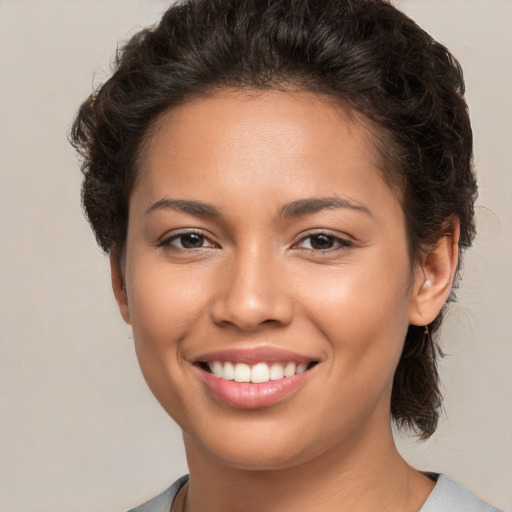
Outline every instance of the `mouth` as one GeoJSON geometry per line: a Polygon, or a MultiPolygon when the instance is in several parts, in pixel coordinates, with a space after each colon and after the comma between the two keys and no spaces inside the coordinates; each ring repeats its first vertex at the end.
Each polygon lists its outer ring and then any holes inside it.
{"type": "Polygon", "coordinates": [[[202,361],[198,363],[201,369],[213,375],[219,379],[241,383],[247,383],[262,384],[271,381],[279,381],[284,379],[288,379],[306,372],[318,364],[318,361],[314,361],[297,363],[292,361],[276,362],[267,362],[263,361],[252,364],[230,361],[216,361],[202,361]]]}
{"type": "Polygon", "coordinates": [[[194,365],[209,394],[217,400],[232,407],[243,409],[257,409],[272,406],[291,399],[309,381],[321,361],[291,352],[268,347],[261,347],[254,349],[237,349],[220,351],[202,355],[195,360],[194,365]]]}

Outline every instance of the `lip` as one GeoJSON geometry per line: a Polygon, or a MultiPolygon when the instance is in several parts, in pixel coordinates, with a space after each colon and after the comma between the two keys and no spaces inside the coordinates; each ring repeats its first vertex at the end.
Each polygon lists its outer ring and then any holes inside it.
{"type": "Polygon", "coordinates": [[[217,361],[222,362],[244,363],[250,365],[261,362],[272,363],[294,362],[295,364],[318,362],[317,358],[309,357],[289,351],[272,347],[256,347],[248,349],[236,348],[205,353],[194,359],[194,366],[211,394],[218,400],[232,407],[244,409],[257,409],[275,405],[291,397],[301,389],[315,370],[317,364],[304,372],[290,377],[263,383],[241,383],[220,378],[207,371],[201,363],[217,361]]]}
{"type": "Polygon", "coordinates": [[[291,351],[280,349],[272,347],[265,346],[245,349],[240,348],[215,351],[202,354],[194,359],[193,363],[198,363],[218,361],[223,362],[243,363],[251,365],[261,362],[273,363],[284,362],[293,362],[297,364],[305,363],[309,363],[318,359],[301,355],[291,351]]]}
{"type": "Polygon", "coordinates": [[[212,394],[219,400],[224,403],[233,407],[245,409],[255,409],[267,407],[277,404],[289,398],[298,391],[306,382],[315,368],[314,367],[300,374],[274,381],[270,381],[263,383],[240,383],[219,378],[203,369],[197,366],[200,376],[212,394]]]}

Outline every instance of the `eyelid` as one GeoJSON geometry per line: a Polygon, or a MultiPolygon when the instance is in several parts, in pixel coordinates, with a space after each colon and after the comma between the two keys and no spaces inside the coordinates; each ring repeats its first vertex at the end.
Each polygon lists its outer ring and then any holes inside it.
{"type": "Polygon", "coordinates": [[[296,241],[292,244],[292,248],[302,249],[315,252],[321,253],[325,253],[331,251],[341,250],[345,250],[355,245],[354,241],[349,238],[351,237],[344,237],[325,229],[317,229],[319,230],[310,231],[306,233],[303,233],[297,237],[296,241]],[[327,249],[320,249],[306,248],[296,247],[306,239],[322,235],[327,237],[332,238],[337,246],[327,249]]]}
{"type": "Polygon", "coordinates": [[[207,249],[213,247],[219,247],[219,244],[218,244],[212,240],[213,237],[202,230],[197,228],[180,228],[167,233],[157,240],[157,241],[154,245],[157,247],[172,247],[177,250],[190,251],[195,249],[189,249],[172,245],[173,241],[178,239],[182,236],[185,236],[191,234],[196,234],[203,237],[209,243],[211,247],[201,247],[194,250],[207,249]]]}
{"type": "MultiPolygon", "coordinates": [[[[213,248],[218,248],[221,246],[213,240],[213,236],[203,230],[196,228],[179,228],[167,233],[158,239],[153,245],[157,247],[172,247],[177,250],[188,251],[213,248]],[[189,234],[196,234],[203,237],[208,242],[209,246],[195,249],[189,249],[173,245],[171,242],[189,234]]],[[[319,228],[319,229],[303,233],[301,233],[291,245],[291,249],[301,249],[314,252],[323,253],[347,249],[354,246],[355,242],[348,236],[344,237],[334,233],[329,230],[319,228]],[[334,240],[335,247],[324,249],[304,248],[296,246],[308,239],[319,235],[323,235],[334,240]]]]}

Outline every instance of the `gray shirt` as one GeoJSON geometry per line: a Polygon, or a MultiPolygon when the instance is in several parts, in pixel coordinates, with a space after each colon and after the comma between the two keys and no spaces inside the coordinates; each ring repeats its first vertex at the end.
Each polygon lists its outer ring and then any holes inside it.
{"type": "MultiPolygon", "coordinates": [[[[504,512],[482,501],[472,493],[462,487],[446,475],[440,475],[428,475],[433,478],[437,478],[437,482],[432,492],[419,512],[504,512]]],[[[179,479],[170,487],[162,493],[138,507],[127,512],[170,512],[171,507],[175,497],[179,491],[188,480],[188,475],[179,479]]]]}

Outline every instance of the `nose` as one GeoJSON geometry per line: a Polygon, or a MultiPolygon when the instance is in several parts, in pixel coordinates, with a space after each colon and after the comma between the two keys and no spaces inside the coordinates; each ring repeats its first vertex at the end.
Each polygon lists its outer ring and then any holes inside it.
{"type": "Polygon", "coordinates": [[[253,331],[265,325],[286,325],[291,322],[293,315],[293,305],[282,266],[271,255],[264,256],[262,251],[257,249],[251,251],[246,254],[233,257],[229,263],[227,262],[220,277],[219,291],[213,298],[210,309],[212,321],[221,326],[230,326],[246,331],[253,331]]]}

